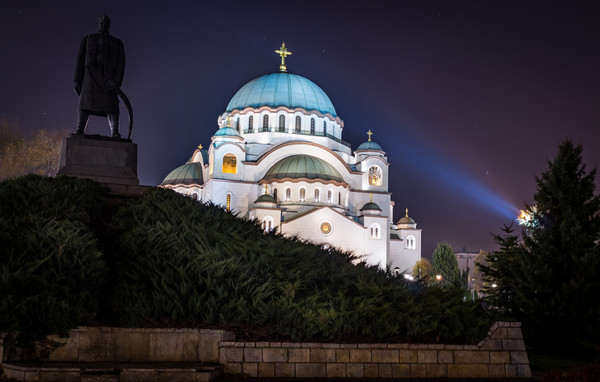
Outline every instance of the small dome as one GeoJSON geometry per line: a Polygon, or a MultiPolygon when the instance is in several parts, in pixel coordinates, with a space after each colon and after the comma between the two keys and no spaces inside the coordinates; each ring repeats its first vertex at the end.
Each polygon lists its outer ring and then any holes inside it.
{"type": "Polygon", "coordinates": [[[266,202],[271,203],[276,203],[276,201],[271,195],[267,194],[263,194],[259,196],[255,202],[256,203],[266,202]]]}
{"type": "Polygon", "coordinates": [[[372,202],[367,202],[360,210],[360,211],[367,210],[375,210],[382,211],[381,209],[376,203],[372,202]]]}
{"type": "Polygon", "coordinates": [[[319,179],[325,181],[336,181],[341,183],[345,183],[339,172],[332,166],[324,160],[308,155],[294,155],[282,159],[270,168],[265,175],[262,180],[268,181],[288,179],[296,179],[300,178],[313,179],[319,179]]]}
{"type": "Polygon", "coordinates": [[[405,216],[399,220],[398,224],[415,224],[415,221],[411,218],[407,216],[405,216]]]}
{"type": "Polygon", "coordinates": [[[193,184],[203,184],[202,169],[200,163],[197,162],[187,163],[175,169],[168,174],[160,185],[171,185],[182,184],[186,185],[193,184]]]}
{"type": "Polygon", "coordinates": [[[230,101],[225,111],[230,112],[234,110],[242,110],[247,107],[258,108],[262,106],[276,107],[284,106],[290,109],[302,108],[308,111],[315,110],[325,113],[329,113],[335,117],[336,113],[334,106],[325,92],[318,86],[311,81],[301,76],[284,72],[279,72],[262,76],[249,82],[239,89],[230,101]]]}
{"type": "Polygon", "coordinates": [[[360,150],[369,151],[383,151],[380,145],[377,143],[373,141],[365,141],[367,142],[363,142],[358,148],[357,151],[362,151],[360,150]]]}
{"type": "Polygon", "coordinates": [[[214,135],[214,137],[221,136],[228,136],[241,137],[240,133],[235,129],[230,127],[221,127],[214,135]]]}

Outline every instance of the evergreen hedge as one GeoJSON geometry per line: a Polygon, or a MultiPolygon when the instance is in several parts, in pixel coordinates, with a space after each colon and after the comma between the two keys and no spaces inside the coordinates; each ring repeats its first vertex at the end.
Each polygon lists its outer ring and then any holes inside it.
{"type": "Polygon", "coordinates": [[[98,309],[98,295],[105,277],[106,267],[90,225],[98,216],[103,189],[95,182],[65,177],[49,178],[36,175],[28,175],[14,179],[0,181],[0,332],[19,332],[22,340],[38,339],[49,333],[67,334],[69,329],[94,317],[98,309]]]}
{"type": "Polygon", "coordinates": [[[202,204],[169,190],[153,189],[120,210],[114,218],[116,255],[110,260],[115,279],[111,308],[123,326],[160,325],[182,326],[197,325],[224,326],[251,337],[288,338],[295,340],[377,340],[476,341],[482,339],[489,325],[478,305],[463,301],[463,292],[459,287],[439,288],[407,283],[404,279],[363,264],[353,265],[351,255],[273,233],[266,234],[255,223],[240,219],[216,206],[202,204]]]}

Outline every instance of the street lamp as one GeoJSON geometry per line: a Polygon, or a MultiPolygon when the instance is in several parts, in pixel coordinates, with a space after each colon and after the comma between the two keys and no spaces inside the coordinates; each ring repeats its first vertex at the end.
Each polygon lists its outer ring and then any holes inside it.
{"type": "Polygon", "coordinates": [[[441,281],[442,279],[442,275],[440,274],[436,274],[436,276],[435,276],[437,281],[441,281]]]}

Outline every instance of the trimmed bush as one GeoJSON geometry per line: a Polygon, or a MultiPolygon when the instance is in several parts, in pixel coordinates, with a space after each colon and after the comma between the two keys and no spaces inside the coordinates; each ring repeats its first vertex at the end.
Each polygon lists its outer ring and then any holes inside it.
{"type": "Polygon", "coordinates": [[[96,182],[67,177],[48,178],[35,175],[28,175],[20,178],[3,180],[0,185],[0,331],[21,333],[21,340],[38,339],[49,333],[67,334],[69,329],[87,322],[96,314],[98,307],[98,297],[106,272],[105,264],[89,225],[98,213],[103,192],[102,188],[96,182]]]}
{"type": "Polygon", "coordinates": [[[362,263],[353,266],[351,255],[271,233],[265,234],[255,223],[239,219],[215,205],[205,205],[169,190],[153,189],[120,210],[113,221],[115,251],[109,262],[115,279],[111,302],[113,312],[124,326],[164,325],[175,326],[205,325],[227,327],[251,338],[290,338],[296,340],[370,340],[383,341],[416,339],[434,341],[480,341],[489,325],[478,305],[463,301],[463,292],[459,287],[440,288],[408,283],[403,279],[362,263]]]}

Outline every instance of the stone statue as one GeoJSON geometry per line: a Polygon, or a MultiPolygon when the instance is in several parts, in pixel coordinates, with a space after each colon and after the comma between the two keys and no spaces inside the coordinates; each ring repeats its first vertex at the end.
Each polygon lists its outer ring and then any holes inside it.
{"type": "MultiPolygon", "coordinates": [[[[109,123],[112,138],[118,141],[121,137],[119,130],[119,106],[118,95],[124,96],[120,89],[124,74],[125,60],[124,48],[121,40],[109,35],[110,17],[103,15],[98,18],[98,33],[83,36],[78,55],[74,81],[74,90],[80,97],[76,134],[83,135],[90,115],[106,116],[109,123]]],[[[131,122],[131,107],[125,96],[124,101],[130,111],[130,124],[131,122]]]]}

